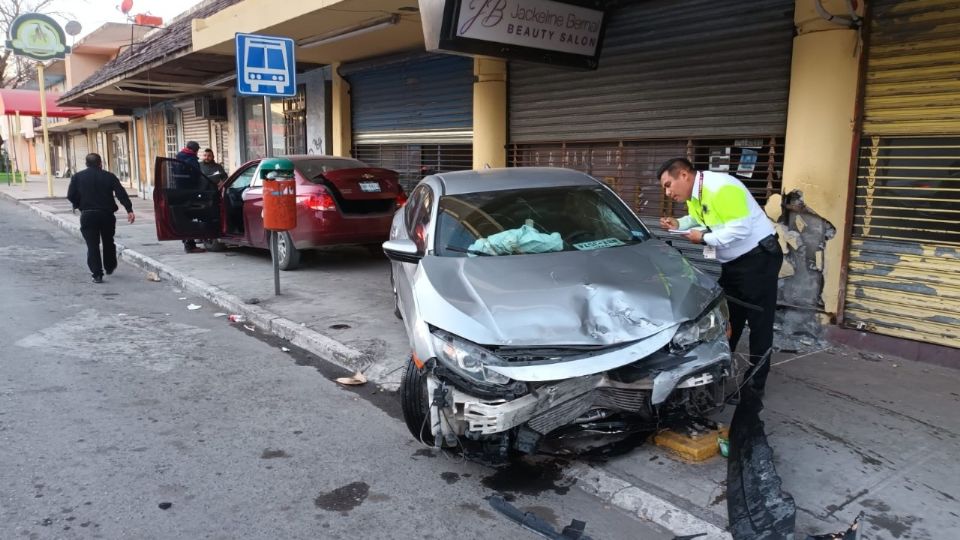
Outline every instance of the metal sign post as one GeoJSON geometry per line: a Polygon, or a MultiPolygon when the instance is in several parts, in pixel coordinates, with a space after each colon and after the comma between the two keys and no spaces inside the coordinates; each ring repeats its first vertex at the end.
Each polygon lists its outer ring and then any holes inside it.
{"type": "MultiPolygon", "coordinates": [[[[273,158],[272,123],[270,103],[272,97],[290,97],[296,95],[295,47],[293,39],[253,34],[236,33],[235,39],[236,77],[238,94],[246,96],[262,96],[263,100],[264,158],[273,158]]],[[[275,227],[264,227],[270,230],[270,243],[276,296],[280,294],[278,241],[279,229],[275,227]]],[[[265,181],[264,186],[264,222],[268,220],[267,199],[270,195],[265,181]]],[[[261,174],[265,174],[266,159],[261,165],[261,174]]],[[[292,176],[292,163],[289,171],[292,176]]]]}
{"type": "Polygon", "coordinates": [[[26,13],[19,16],[10,23],[6,47],[19,56],[25,56],[38,62],[37,68],[43,137],[44,141],[44,155],[49,197],[54,197],[51,155],[47,125],[45,90],[44,61],[55,59],[63,59],[70,49],[66,44],[65,33],[58,23],[49,16],[36,13],[26,13]]]}

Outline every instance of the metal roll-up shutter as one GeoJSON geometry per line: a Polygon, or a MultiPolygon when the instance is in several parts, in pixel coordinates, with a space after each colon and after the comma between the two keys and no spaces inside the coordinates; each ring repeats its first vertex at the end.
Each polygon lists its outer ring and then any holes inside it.
{"type": "Polygon", "coordinates": [[[960,348],[960,207],[960,52],[960,1],[895,1],[885,0],[872,3],[861,140],[843,315],[844,324],[861,330],[960,348]]]}
{"type": "Polygon", "coordinates": [[[209,120],[202,118],[196,116],[195,110],[192,101],[190,106],[181,109],[182,113],[181,117],[184,140],[184,144],[189,141],[195,141],[200,145],[201,149],[211,147],[210,129],[209,120]]]}
{"type": "Polygon", "coordinates": [[[82,171],[85,167],[85,158],[89,151],[89,147],[86,134],[74,134],[70,136],[70,141],[72,153],[72,161],[71,166],[74,172],[82,171]]]}
{"type": "Polygon", "coordinates": [[[408,190],[426,174],[472,169],[472,139],[473,59],[448,55],[422,54],[395,61],[376,61],[372,64],[348,66],[341,69],[350,85],[354,157],[368,164],[398,171],[402,186],[408,190]]]}
{"type": "Polygon", "coordinates": [[[788,0],[754,0],[735,2],[656,0],[629,5],[610,12],[598,69],[593,72],[576,71],[523,62],[511,62],[509,77],[510,141],[515,142],[633,138],[659,138],[696,136],[781,135],[785,132],[792,46],[794,1],[788,0]]]}
{"type": "MultiPolygon", "coordinates": [[[[780,189],[794,26],[794,1],[787,0],[729,2],[652,0],[623,6],[608,13],[608,23],[598,69],[592,73],[523,62],[509,63],[509,162],[511,166],[538,165],[560,166],[582,170],[603,180],[640,214],[656,235],[662,233],[656,223],[661,215],[685,215],[685,207],[664,198],[655,173],[661,162],[673,157],[688,157],[698,168],[733,174],[743,181],[761,204],[780,189]]],[[[680,238],[664,236],[702,269],[717,276],[720,264],[702,257],[702,247],[692,245],[680,238]]]]}

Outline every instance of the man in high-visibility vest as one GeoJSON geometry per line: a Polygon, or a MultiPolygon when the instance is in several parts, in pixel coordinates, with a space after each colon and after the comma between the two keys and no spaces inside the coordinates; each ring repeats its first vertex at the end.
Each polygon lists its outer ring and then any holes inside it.
{"type": "MultiPolygon", "coordinates": [[[[658,177],[666,195],[675,201],[687,203],[688,215],[679,220],[671,217],[660,218],[661,227],[684,235],[691,243],[703,245],[705,259],[715,259],[721,263],[721,274],[719,282],[727,296],[735,300],[728,303],[732,333],[730,340],[731,350],[735,350],[746,324],[750,326],[749,347],[751,363],[757,364],[772,347],[779,270],[782,264],[783,254],[771,222],[742,182],[728,174],[706,171],[697,171],[688,159],[675,158],[663,163],[658,172],[658,177]]],[[[769,358],[749,383],[762,396],[769,368],[769,358]]]]}

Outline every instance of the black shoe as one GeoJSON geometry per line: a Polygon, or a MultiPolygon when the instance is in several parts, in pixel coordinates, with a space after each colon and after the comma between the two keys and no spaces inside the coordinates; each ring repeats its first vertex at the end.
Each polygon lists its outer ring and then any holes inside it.
{"type": "Polygon", "coordinates": [[[106,275],[112,275],[115,269],[106,269],[105,272],[106,275]]]}
{"type": "Polygon", "coordinates": [[[188,242],[184,242],[184,245],[183,243],[185,253],[192,253],[196,252],[197,248],[197,246],[195,242],[190,241],[188,242]]]}
{"type": "Polygon", "coordinates": [[[97,284],[102,284],[103,282],[103,277],[101,276],[93,276],[92,281],[97,284]]]}

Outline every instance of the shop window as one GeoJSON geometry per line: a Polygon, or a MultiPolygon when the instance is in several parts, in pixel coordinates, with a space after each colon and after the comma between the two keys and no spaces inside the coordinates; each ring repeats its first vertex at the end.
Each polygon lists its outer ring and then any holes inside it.
{"type": "Polygon", "coordinates": [[[473,169],[472,144],[411,144],[358,144],[353,146],[353,157],[373,167],[380,167],[397,171],[402,185],[408,193],[424,176],[436,173],[473,169]]]}
{"type": "MultiPolygon", "coordinates": [[[[306,120],[305,87],[301,84],[295,96],[288,98],[272,98],[270,102],[270,111],[269,118],[272,152],[274,156],[306,153],[306,120]]],[[[243,144],[242,153],[245,161],[266,157],[266,146],[264,134],[264,98],[243,98],[242,114],[243,144]]]]}

